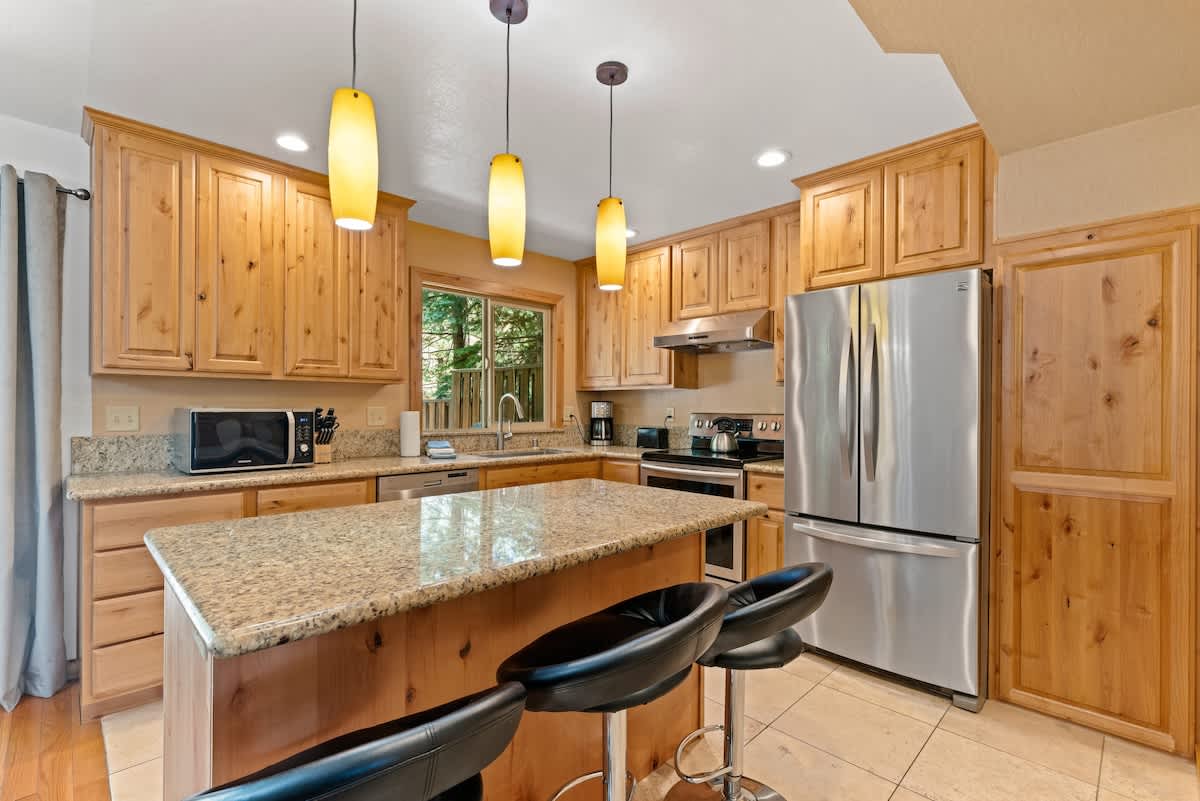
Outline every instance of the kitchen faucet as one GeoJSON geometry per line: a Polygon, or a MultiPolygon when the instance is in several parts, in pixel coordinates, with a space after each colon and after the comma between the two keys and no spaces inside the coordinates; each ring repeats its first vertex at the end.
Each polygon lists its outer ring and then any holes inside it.
{"type": "Polygon", "coordinates": [[[504,405],[506,400],[511,400],[515,408],[516,418],[523,419],[524,415],[523,409],[517,397],[512,393],[505,393],[499,400],[497,411],[497,450],[503,450],[506,441],[512,438],[512,426],[513,420],[509,419],[509,429],[507,433],[503,433],[503,424],[504,420],[503,413],[504,405]]]}

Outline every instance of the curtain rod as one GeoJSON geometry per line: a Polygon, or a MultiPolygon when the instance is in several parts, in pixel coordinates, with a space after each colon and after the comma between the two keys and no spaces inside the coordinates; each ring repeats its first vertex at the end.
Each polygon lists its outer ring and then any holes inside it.
{"type": "MultiPolygon", "coordinates": [[[[81,200],[86,201],[91,200],[91,192],[85,188],[72,189],[64,187],[60,185],[56,185],[56,192],[71,195],[81,200]]],[[[18,183],[21,184],[25,183],[24,178],[18,178],[18,183]]]]}

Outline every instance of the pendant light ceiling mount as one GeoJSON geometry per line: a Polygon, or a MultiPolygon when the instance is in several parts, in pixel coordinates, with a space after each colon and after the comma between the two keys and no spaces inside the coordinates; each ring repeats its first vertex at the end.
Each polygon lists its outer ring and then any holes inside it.
{"type": "Polygon", "coordinates": [[[596,247],[595,254],[598,288],[607,291],[616,291],[623,287],[625,279],[627,226],[625,209],[622,199],[613,195],[613,87],[623,84],[628,79],[628,67],[620,61],[605,61],[596,68],[597,81],[609,88],[609,154],[608,195],[598,203],[596,221],[596,247]]]}
{"type": "Polygon", "coordinates": [[[518,24],[524,21],[528,14],[528,0],[490,0],[490,8],[492,15],[502,23],[518,24]]]}
{"type": "Polygon", "coordinates": [[[628,79],[628,68],[624,63],[617,61],[608,61],[599,65],[596,69],[596,76],[598,81],[607,86],[611,87],[623,84],[628,79]]]}

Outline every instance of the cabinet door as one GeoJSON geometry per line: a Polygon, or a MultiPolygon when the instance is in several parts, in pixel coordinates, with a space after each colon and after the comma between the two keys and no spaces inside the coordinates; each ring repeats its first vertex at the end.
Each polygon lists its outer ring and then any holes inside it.
{"type": "Polygon", "coordinates": [[[579,389],[599,389],[617,386],[620,380],[621,297],[624,291],[605,291],[599,289],[594,265],[586,264],[578,267],[579,315],[579,358],[577,383],[579,389]]]}
{"type": "Polygon", "coordinates": [[[776,511],[769,511],[768,515],[748,520],[746,527],[746,578],[749,579],[778,569],[783,566],[784,534],[784,513],[776,511]]]}
{"type": "Polygon", "coordinates": [[[803,240],[802,262],[808,288],[831,286],[875,279],[881,277],[882,169],[874,168],[841,177],[826,183],[802,188],[803,240]]]}
{"type": "Polygon", "coordinates": [[[350,282],[351,313],[350,322],[350,377],[403,381],[407,376],[408,347],[407,288],[407,265],[405,251],[406,209],[387,207],[380,204],[373,228],[356,235],[350,282]]]}
{"type": "Polygon", "coordinates": [[[680,320],[716,314],[718,310],[718,236],[708,235],[685,241],[673,247],[671,256],[672,268],[672,293],[673,319],[680,320]]]}
{"type": "Polygon", "coordinates": [[[268,374],[274,369],[274,326],[279,305],[275,279],[275,214],[278,204],[275,194],[280,177],[227,160],[201,156],[197,159],[198,253],[196,307],[196,370],[268,374]]]}
{"type": "Polygon", "coordinates": [[[1195,503],[1196,261],[1194,229],[1177,229],[1093,242],[1001,256],[996,272],[1003,309],[1003,363],[1001,524],[997,526],[998,692],[1001,698],[1168,750],[1192,754],[1194,626],[1195,503]]]}
{"type": "Polygon", "coordinates": [[[883,275],[892,276],[980,263],[983,253],[983,138],[979,137],[896,160],[884,165],[884,236],[883,275]]]}
{"type": "Polygon", "coordinates": [[[99,364],[103,367],[177,371],[192,369],[196,299],[194,154],[185,148],[157,140],[100,128],[99,185],[96,201],[96,246],[93,257],[98,259],[93,289],[95,301],[99,364]]]}
{"type": "Polygon", "coordinates": [[[663,324],[669,320],[670,308],[670,279],[669,248],[663,247],[630,256],[627,265],[626,284],[622,293],[621,384],[634,386],[667,385],[671,383],[671,355],[669,351],[653,347],[653,337],[659,333],[663,324]]]}
{"type": "Polygon", "coordinates": [[[802,240],[802,214],[798,211],[776,216],[771,222],[772,252],[772,273],[775,286],[774,311],[774,354],[775,382],[784,382],[786,361],[785,324],[786,318],[785,309],[787,296],[804,292],[804,275],[801,262],[802,240]]]}
{"type": "Polygon", "coordinates": [[[770,305],[771,295],[770,260],[770,228],[768,220],[760,220],[721,231],[719,235],[718,311],[725,312],[765,309],[770,305]]]}
{"type": "Polygon", "coordinates": [[[631,461],[615,459],[605,459],[601,466],[601,476],[604,480],[634,484],[638,484],[640,477],[640,461],[631,461]]]}
{"type": "Polygon", "coordinates": [[[284,350],[285,372],[290,375],[345,377],[349,372],[349,307],[350,239],[348,233],[334,225],[327,186],[288,179],[286,183],[285,217],[286,223],[285,252],[284,350]]]}

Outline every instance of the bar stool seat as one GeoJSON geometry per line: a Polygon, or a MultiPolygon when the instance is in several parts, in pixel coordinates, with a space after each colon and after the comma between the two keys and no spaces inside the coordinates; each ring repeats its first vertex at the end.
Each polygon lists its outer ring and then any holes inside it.
{"type": "Polygon", "coordinates": [[[499,756],[513,738],[522,715],[525,691],[519,683],[507,684],[419,713],[333,738],[238,780],[193,796],[190,801],[307,801],[318,797],[324,801],[481,801],[483,794],[481,771],[499,756]]]}
{"type": "Polygon", "coordinates": [[[728,594],[715,584],[687,583],[648,592],[552,630],[505,660],[497,671],[498,681],[519,681],[527,690],[526,707],[532,711],[603,713],[604,768],[570,780],[551,797],[555,800],[584,781],[603,778],[606,801],[628,801],[636,783],[626,773],[626,710],[659,698],[686,680],[695,662],[717,639],[728,594]]]}

